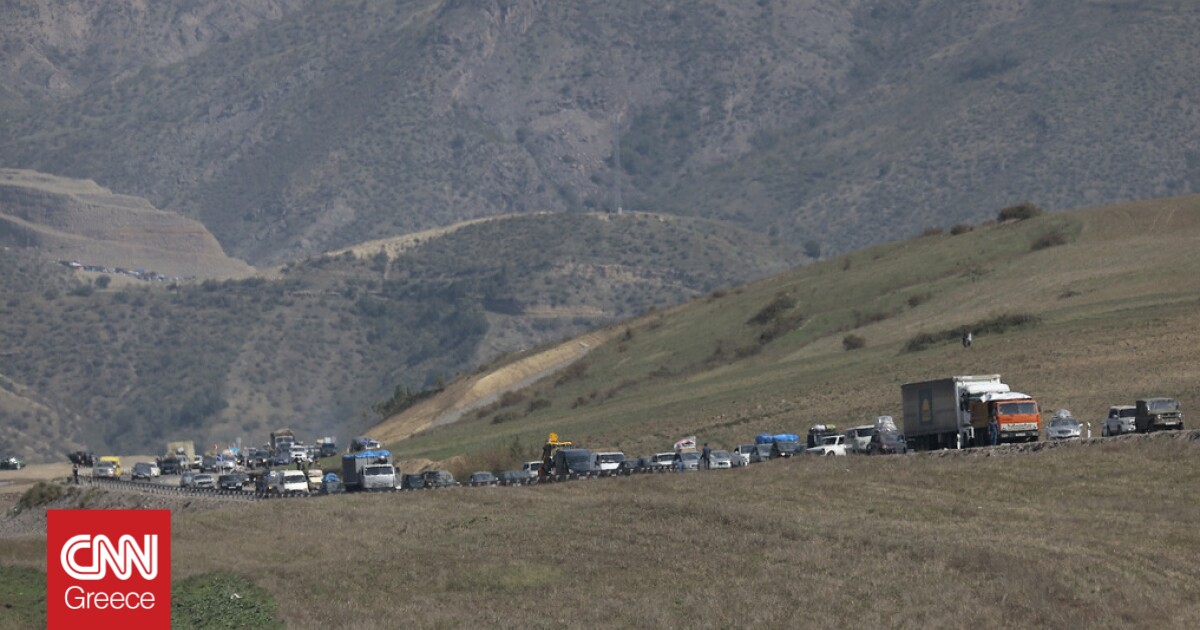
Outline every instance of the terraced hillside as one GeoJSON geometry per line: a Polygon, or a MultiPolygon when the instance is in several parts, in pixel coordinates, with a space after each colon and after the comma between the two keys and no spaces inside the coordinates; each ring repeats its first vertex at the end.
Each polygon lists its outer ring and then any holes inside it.
{"type": "Polygon", "coordinates": [[[862,250],[738,288],[713,292],[669,313],[653,313],[618,325],[615,337],[560,374],[507,397],[508,405],[494,405],[464,420],[391,445],[406,458],[434,460],[465,454],[477,458],[463,467],[509,466],[534,452],[549,430],[589,446],[621,448],[640,455],[661,450],[687,434],[730,447],[761,431],[802,432],[815,423],[859,424],[883,413],[900,417],[899,387],[902,383],[957,374],[1002,373],[1007,383],[1038,398],[1047,412],[1065,406],[1083,420],[1099,420],[1110,405],[1149,395],[1177,396],[1188,410],[1200,403],[1197,336],[1200,258],[1194,251],[1200,232],[1200,198],[1195,196],[1044,215],[1030,220],[983,225],[960,234],[942,233],[862,250]],[[957,328],[973,328],[976,342],[969,350],[957,344],[957,328]]]}

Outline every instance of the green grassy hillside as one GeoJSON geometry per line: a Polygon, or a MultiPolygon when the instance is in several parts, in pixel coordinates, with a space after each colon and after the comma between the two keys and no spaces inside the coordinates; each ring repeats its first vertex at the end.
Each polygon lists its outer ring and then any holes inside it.
{"type": "Polygon", "coordinates": [[[958,374],[1000,373],[1013,388],[1037,396],[1046,411],[1066,407],[1083,420],[1099,420],[1110,405],[1152,395],[1177,396],[1188,410],[1200,402],[1193,357],[1200,351],[1195,335],[1200,258],[1192,254],[1200,231],[1200,196],[1045,215],[1025,221],[984,225],[959,235],[944,233],[871,248],[728,291],[716,291],[668,313],[651,314],[620,325],[623,332],[574,367],[468,419],[391,446],[406,458],[436,459],[474,453],[474,466],[508,466],[533,453],[549,431],[593,447],[618,447],[637,456],[669,448],[675,439],[689,434],[730,448],[763,431],[802,432],[815,423],[860,424],[884,413],[899,417],[901,383],[958,374]],[[975,346],[963,349],[953,331],[937,342],[941,334],[967,325],[975,331],[975,346]],[[861,337],[861,348],[845,350],[850,335],[861,337]]]}
{"type": "Polygon", "coordinates": [[[616,216],[578,214],[520,216],[471,226],[420,243],[391,259],[386,253],[329,255],[292,264],[276,272],[277,277],[175,284],[134,282],[104,287],[20,248],[0,251],[4,300],[0,300],[0,418],[0,452],[14,452],[36,461],[81,446],[125,453],[159,452],[164,441],[191,438],[201,445],[235,440],[262,443],[270,429],[290,425],[306,439],[335,434],[345,440],[376,419],[373,405],[389,398],[397,386],[419,390],[506,352],[570,336],[653,307],[676,303],[725,285],[775,273],[801,258],[760,236],[707,221],[631,214],[616,216]]]}

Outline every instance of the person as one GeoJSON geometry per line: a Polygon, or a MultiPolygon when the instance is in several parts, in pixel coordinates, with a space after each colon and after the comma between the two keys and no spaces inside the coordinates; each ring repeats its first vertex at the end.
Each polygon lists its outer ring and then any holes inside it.
{"type": "Polygon", "coordinates": [[[990,443],[993,447],[998,444],[999,432],[998,422],[996,417],[992,416],[989,422],[989,431],[990,443]]]}
{"type": "Polygon", "coordinates": [[[962,344],[965,349],[971,347],[973,339],[972,333],[970,331],[966,331],[963,335],[962,340],[962,344]]]}
{"type": "Polygon", "coordinates": [[[73,478],[75,485],[79,485],[79,466],[77,462],[73,466],[73,478]]]}
{"type": "Polygon", "coordinates": [[[704,466],[706,470],[710,468],[712,450],[707,443],[704,443],[702,453],[702,459],[704,466]]]}

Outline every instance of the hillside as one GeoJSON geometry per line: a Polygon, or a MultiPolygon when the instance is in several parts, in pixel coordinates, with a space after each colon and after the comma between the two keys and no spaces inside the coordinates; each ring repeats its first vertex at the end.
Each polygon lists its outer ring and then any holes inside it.
{"type": "Polygon", "coordinates": [[[0,244],[34,249],[51,258],[107,268],[142,269],[166,276],[209,278],[247,277],[255,270],[243,262],[226,256],[214,237],[199,222],[153,208],[145,199],[115,194],[89,181],[74,180],[27,171],[0,169],[0,244]]]}
{"type": "Polygon", "coordinates": [[[0,164],[87,179],[205,223],[228,253],[261,267],[361,243],[504,213],[613,208],[619,187],[626,209],[709,217],[831,252],[910,236],[929,226],[978,221],[1023,198],[1056,209],[1200,191],[1200,148],[1190,141],[1200,129],[1200,97],[1192,66],[1200,8],[1172,0],[1039,3],[1016,0],[703,1],[680,6],[623,1],[439,0],[401,3],[293,2],[211,3],[200,9],[178,0],[98,9],[70,0],[26,0],[0,30],[7,57],[0,65],[0,164]]]}
{"type": "Polygon", "coordinates": [[[241,439],[260,444],[272,428],[289,425],[306,438],[337,434],[344,441],[377,418],[373,409],[400,388],[418,392],[506,353],[552,342],[652,308],[673,304],[720,287],[770,275],[803,260],[765,237],[702,220],[636,214],[612,215],[573,214],[520,216],[464,226],[389,255],[386,248],[361,256],[349,252],[292,263],[267,277],[182,283],[114,282],[106,288],[97,274],[76,274],[28,249],[1,249],[0,300],[0,385],[0,452],[14,452],[31,460],[60,457],[69,444],[125,453],[154,453],[169,439],[192,438],[200,445],[241,439]]]}
{"type": "MultiPolygon", "coordinates": [[[[1200,197],[1194,196],[1045,215],[1024,221],[982,225],[962,234],[944,233],[866,249],[728,291],[717,291],[668,313],[652,313],[618,325],[619,334],[558,375],[506,397],[508,401],[390,446],[406,459],[437,460],[464,455],[477,467],[507,467],[534,453],[550,430],[584,445],[619,448],[638,455],[664,450],[680,437],[693,434],[730,448],[760,431],[801,433],[816,423],[859,424],[885,413],[900,418],[899,387],[902,383],[956,374],[1001,373],[1007,383],[1038,398],[1046,412],[1067,407],[1083,420],[1098,421],[1109,405],[1153,395],[1176,396],[1187,410],[1200,403],[1193,358],[1200,350],[1195,335],[1200,258],[1190,254],[1200,233],[1200,197]],[[964,325],[975,329],[975,346],[964,350],[952,331],[944,342],[937,336],[964,325]],[[850,334],[861,338],[862,347],[847,351],[842,344],[850,334]]],[[[406,419],[403,413],[375,430],[406,419]]]]}

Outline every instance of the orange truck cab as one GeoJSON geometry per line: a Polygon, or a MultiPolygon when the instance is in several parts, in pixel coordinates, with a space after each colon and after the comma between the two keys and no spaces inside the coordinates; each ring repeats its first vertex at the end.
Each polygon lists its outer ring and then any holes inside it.
{"type": "Polygon", "coordinates": [[[985,444],[990,437],[990,423],[993,417],[997,420],[999,431],[999,443],[1035,441],[1039,440],[1041,428],[1041,416],[1037,401],[1025,394],[1013,392],[983,394],[977,402],[971,401],[971,424],[974,430],[976,444],[980,445],[980,437],[984,438],[985,444]]]}

